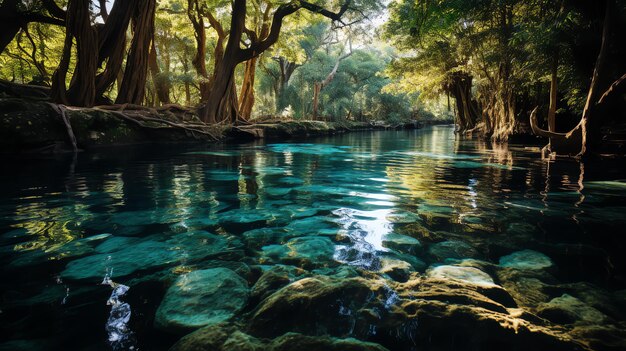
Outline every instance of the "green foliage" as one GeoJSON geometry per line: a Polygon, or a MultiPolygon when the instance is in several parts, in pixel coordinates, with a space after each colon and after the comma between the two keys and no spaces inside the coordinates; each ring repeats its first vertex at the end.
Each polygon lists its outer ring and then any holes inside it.
{"type": "Polygon", "coordinates": [[[581,52],[591,47],[595,50],[599,41],[598,22],[594,23],[585,12],[598,11],[588,8],[593,5],[582,5],[572,1],[535,0],[531,1],[511,0],[442,1],[422,0],[399,0],[389,4],[390,16],[384,28],[384,37],[392,42],[394,46],[401,50],[401,55],[390,64],[387,73],[396,80],[385,90],[396,92],[420,92],[422,98],[438,102],[441,95],[449,94],[449,85],[456,73],[461,72],[474,78],[474,95],[484,107],[493,103],[490,99],[506,90],[512,91],[520,106],[531,98],[535,104],[546,99],[553,64],[558,63],[558,87],[562,106],[574,113],[581,113],[589,83],[590,63],[581,62],[581,52]],[[589,36],[595,38],[589,43],[589,36]]]}

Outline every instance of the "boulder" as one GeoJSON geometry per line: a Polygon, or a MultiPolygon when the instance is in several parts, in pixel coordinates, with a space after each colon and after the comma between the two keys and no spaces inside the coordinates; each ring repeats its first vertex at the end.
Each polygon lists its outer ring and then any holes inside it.
{"type": "Polygon", "coordinates": [[[352,338],[314,337],[296,333],[287,333],[274,339],[264,340],[253,337],[240,331],[233,326],[221,324],[203,328],[184,337],[173,346],[169,351],[203,351],[207,350],[216,351],[328,351],[386,351],[387,349],[378,344],[362,341],[352,338]]]}
{"type": "Polygon", "coordinates": [[[61,274],[61,278],[73,280],[88,279],[93,281],[102,280],[105,274],[109,274],[111,278],[125,277],[137,271],[151,269],[164,266],[177,261],[177,257],[167,244],[150,240],[133,245],[124,248],[116,252],[91,255],[69,262],[64,270],[61,274]]]}
{"type": "Polygon", "coordinates": [[[427,276],[435,278],[457,280],[477,285],[486,286],[494,286],[496,285],[491,277],[486,273],[474,267],[467,267],[447,265],[432,267],[427,272],[427,276]]]}
{"type": "Polygon", "coordinates": [[[418,253],[421,249],[421,244],[419,240],[402,234],[391,233],[384,236],[382,241],[382,245],[387,248],[399,251],[400,252],[410,254],[414,254],[418,253]]]}
{"type": "Polygon", "coordinates": [[[310,236],[306,237],[300,237],[291,239],[283,245],[270,245],[262,248],[262,263],[271,262],[277,263],[278,262],[294,265],[307,269],[328,265],[334,262],[333,257],[335,251],[335,247],[331,240],[325,237],[315,236],[310,236]]]}
{"type": "Polygon", "coordinates": [[[518,269],[527,270],[538,270],[552,267],[553,263],[550,258],[543,254],[536,251],[530,250],[524,250],[522,251],[518,251],[506,256],[501,257],[499,261],[500,266],[518,269]]]}
{"type": "Polygon", "coordinates": [[[435,258],[440,261],[451,258],[455,259],[472,258],[476,257],[478,254],[476,250],[470,245],[462,241],[454,240],[450,240],[433,244],[429,248],[428,252],[435,258]]]}
{"type": "Polygon", "coordinates": [[[298,280],[277,291],[262,302],[252,315],[248,327],[250,333],[255,336],[266,337],[276,337],[289,332],[298,332],[313,335],[328,335],[339,336],[347,334],[353,329],[357,318],[357,311],[363,308],[383,287],[380,282],[373,282],[361,278],[333,279],[322,276],[316,276],[298,280]]]}
{"type": "Polygon", "coordinates": [[[177,333],[191,330],[227,321],[234,317],[247,304],[249,293],[247,282],[230,269],[224,268],[212,268],[181,275],[167,291],[163,300],[156,313],[155,324],[157,328],[177,333]]]}
{"type": "Polygon", "coordinates": [[[601,325],[609,320],[607,316],[596,309],[586,304],[580,300],[568,294],[564,294],[561,296],[553,299],[546,303],[540,304],[537,308],[537,314],[541,317],[559,324],[584,324],[601,325]]]}

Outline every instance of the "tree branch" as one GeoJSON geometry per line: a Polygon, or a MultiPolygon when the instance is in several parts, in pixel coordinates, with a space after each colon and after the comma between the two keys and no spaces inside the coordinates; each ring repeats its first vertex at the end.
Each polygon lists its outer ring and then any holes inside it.
{"type": "Polygon", "coordinates": [[[57,18],[61,19],[66,17],[66,11],[59,7],[54,0],[43,0],[42,3],[45,9],[53,16],[57,18]]]}
{"type": "Polygon", "coordinates": [[[605,101],[612,93],[616,92],[619,86],[626,81],[626,74],[624,74],[617,80],[613,83],[611,85],[603,94],[600,98],[596,104],[597,105],[599,105],[605,102],[605,101]]]}
{"type": "Polygon", "coordinates": [[[65,26],[65,20],[55,18],[41,14],[37,13],[24,13],[21,19],[25,23],[34,22],[51,24],[54,25],[65,26]]]}
{"type": "Polygon", "coordinates": [[[332,20],[341,22],[341,18],[348,9],[351,2],[351,0],[346,0],[337,13],[332,12],[320,6],[304,1],[292,1],[286,4],[280,5],[274,14],[271,27],[269,33],[266,38],[256,44],[251,45],[248,49],[240,49],[238,57],[238,62],[243,62],[259,55],[273,45],[279,38],[284,18],[296,12],[301,9],[305,9],[311,12],[319,14],[332,20]]]}

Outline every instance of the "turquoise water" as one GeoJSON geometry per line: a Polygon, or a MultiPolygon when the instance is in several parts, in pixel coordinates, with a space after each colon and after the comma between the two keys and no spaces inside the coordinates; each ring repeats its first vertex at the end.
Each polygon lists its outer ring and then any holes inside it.
{"type": "MultiPolygon", "coordinates": [[[[521,298],[499,271],[541,271],[542,282],[554,288],[546,299],[523,307],[536,314],[538,306],[566,293],[617,325],[623,322],[625,294],[626,172],[622,161],[596,161],[583,164],[568,159],[550,163],[538,159],[538,149],[514,145],[492,145],[486,142],[459,138],[449,126],[419,130],[346,134],[300,142],[206,148],[131,148],[47,159],[9,160],[2,175],[0,215],[1,307],[0,349],[62,350],[166,350],[183,335],[205,325],[228,322],[264,337],[273,333],[254,326],[260,304],[280,287],[304,277],[326,276],[338,279],[353,277],[386,282],[388,305],[399,304],[393,287],[419,276],[456,279],[466,283],[503,285],[520,307],[521,298]],[[258,281],[267,272],[284,271],[288,280],[265,292],[258,281]],[[603,296],[603,306],[577,295],[573,287],[584,284],[603,296]],[[454,271],[470,258],[479,272],[454,271]]],[[[418,349],[410,330],[402,343],[391,343],[374,332],[346,330],[328,335],[369,339],[393,350],[418,349]]],[[[341,315],[356,313],[346,306],[341,315]]],[[[311,334],[326,335],[322,327],[311,334]]]]}

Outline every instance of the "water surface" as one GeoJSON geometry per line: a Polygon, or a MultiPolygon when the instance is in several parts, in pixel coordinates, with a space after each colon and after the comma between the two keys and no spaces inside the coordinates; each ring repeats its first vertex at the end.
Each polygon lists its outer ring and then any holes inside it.
{"type": "MultiPolygon", "coordinates": [[[[537,149],[514,145],[492,145],[488,142],[458,138],[450,127],[434,127],[421,130],[357,133],[314,139],[304,142],[198,148],[178,147],[125,148],[66,157],[8,160],[0,183],[1,339],[0,349],[68,349],[101,350],[118,349],[167,350],[180,336],[154,329],[155,314],[167,289],[178,276],[198,270],[225,266],[252,283],[264,271],[277,264],[296,266],[317,274],[334,274],[345,268],[371,272],[394,281],[404,277],[383,272],[389,262],[406,262],[408,270],[422,273],[439,265],[469,258],[504,265],[500,258],[528,249],[548,257],[551,272],[561,284],[586,282],[610,294],[625,288],[626,199],[625,166],[617,161],[578,162],[569,160],[548,163],[539,159],[537,149]]],[[[246,305],[232,320],[255,307],[246,305]]]]}

